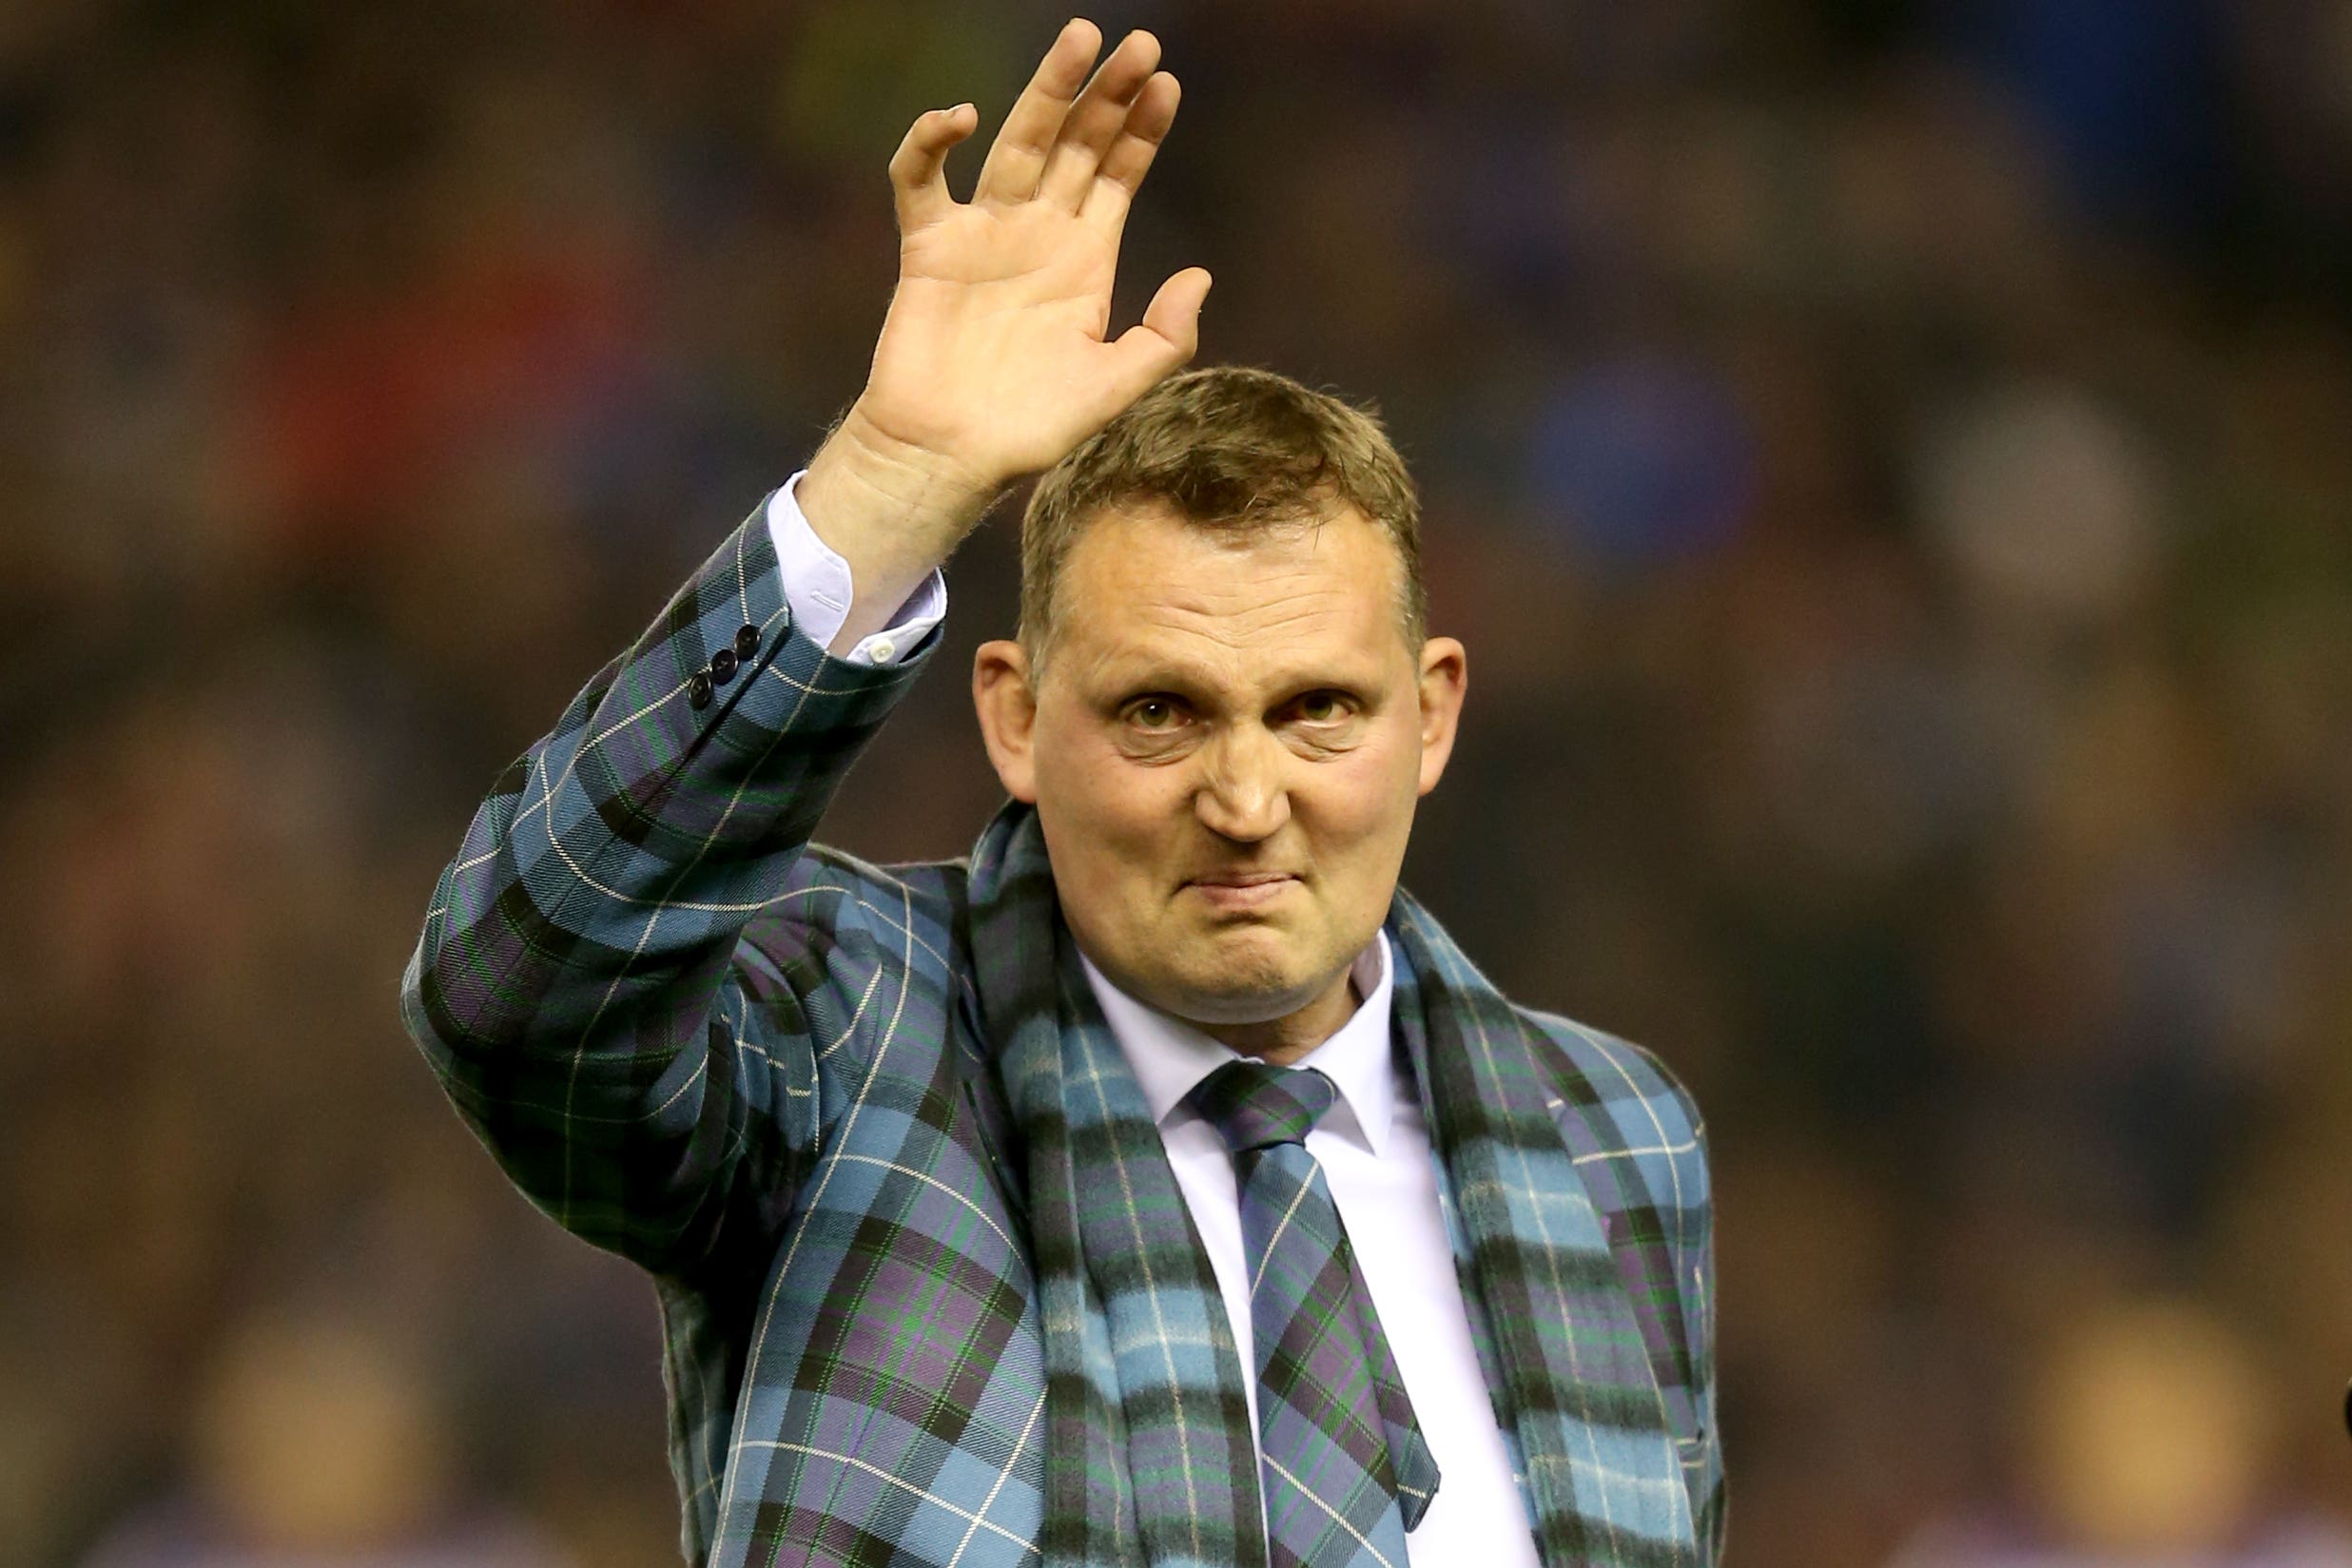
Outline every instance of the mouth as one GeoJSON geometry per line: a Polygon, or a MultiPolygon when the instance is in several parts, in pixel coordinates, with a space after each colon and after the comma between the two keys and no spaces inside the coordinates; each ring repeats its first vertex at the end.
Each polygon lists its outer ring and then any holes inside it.
{"type": "Polygon", "coordinates": [[[1190,879],[1182,888],[1196,895],[1216,910],[1252,910],[1271,903],[1300,882],[1294,874],[1276,872],[1229,872],[1190,879]]]}

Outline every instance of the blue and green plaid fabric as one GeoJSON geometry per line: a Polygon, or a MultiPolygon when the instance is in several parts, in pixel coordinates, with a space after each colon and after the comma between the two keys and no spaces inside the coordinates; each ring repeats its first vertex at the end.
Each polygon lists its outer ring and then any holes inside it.
{"type": "MultiPolygon", "coordinates": [[[[1147,1110],[1074,961],[1032,814],[1008,808],[966,861],[879,868],[808,842],[844,772],[929,656],[877,669],[835,662],[790,625],[763,516],[755,513],[493,788],[437,886],[401,990],[404,1018],[457,1108],[528,1197],[570,1229],[647,1268],[659,1294],[686,1556],[696,1562],[957,1568],[1123,1562],[1254,1568],[1265,1558],[1241,1358],[1147,1110]]],[[[1714,1417],[1710,1205],[1702,1134],[1687,1094],[1638,1048],[1503,999],[1420,907],[1400,891],[1388,926],[1397,953],[1396,1024],[1430,1129],[1465,1300],[1547,1565],[1711,1563],[1720,1547],[1720,1459],[1714,1417]]]]}
{"type": "Polygon", "coordinates": [[[1303,1140],[1336,1100],[1336,1087],[1318,1070],[1234,1060],[1220,1067],[1193,1090],[1193,1102],[1232,1151],[1251,1287],[1260,1443],[1270,1552],[1274,1568],[1372,1568],[1405,1561],[1407,1533],[1419,1524],[1440,1479],[1322,1170],[1303,1140]]]}

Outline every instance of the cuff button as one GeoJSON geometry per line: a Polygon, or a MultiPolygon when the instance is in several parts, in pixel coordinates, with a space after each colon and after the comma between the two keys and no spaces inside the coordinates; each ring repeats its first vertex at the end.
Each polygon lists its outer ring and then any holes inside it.
{"type": "Polygon", "coordinates": [[[721,686],[729,682],[738,669],[738,657],[730,648],[723,647],[712,653],[709,661],[709,671],[714,682],[721,686]]]}
{"type": "Polygon", "coordinates": [[[894,660],[898,650],[894,641],[885,636],[875,639],[868,647],[868,652],[871,660],[875,665],[886,664],[894,660]]]}
{"type": "Polygon", "coordinates": [[[698,710],[708,707],[712,700],[714,688],[709,674],[706,671],[697,670],[690,679],[687,689],[690,706],[698,710]]]}
{"type": "Polygon", "coordinates": [[[757,655],[760,646],[760,634],[756,627],[747,624],[740,628],[734,635],[733,651],[739,661],[749,661],[757,655]]]}

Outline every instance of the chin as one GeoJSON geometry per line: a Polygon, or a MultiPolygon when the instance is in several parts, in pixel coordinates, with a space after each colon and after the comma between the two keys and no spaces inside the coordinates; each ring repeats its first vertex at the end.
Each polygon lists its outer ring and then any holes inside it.
{"type": "Polygon", "coordinates": [[[1222,951],[1202,956],[1197,962],[1164,976],[1172,1005],[1169,1010],[1197,1022],[1219,1024],[1250,1024],[1269,1022],[1288,1016],[1314,1000],[1327,988],[1330,977],[1303,976],[1298,961],[1262,949],[1254,953],[1222,951]]]}

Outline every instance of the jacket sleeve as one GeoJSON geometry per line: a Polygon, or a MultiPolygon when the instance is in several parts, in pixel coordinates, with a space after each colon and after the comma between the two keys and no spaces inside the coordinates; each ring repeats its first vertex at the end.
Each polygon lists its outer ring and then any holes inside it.
{"type": "Polygon", "coordinates": [[[755,513],[694,574],[649,629],[573,701],[554,729],[505,771],[475,816],[457,858],[440,876],[400,993],[404,1021],[460,1113],[527,1196],[572,1231],[658,1271],[682,1271],[709,1253],[738,1187],[755,1184],[778,1209],[813,1148],[820,1120],[806,1014],[791,993],[735,961],[744,927],[788,894],[793,870],[843,773],[927,660],[931,646],[885,668],[837,662],[793,627],[763,513],[755,513]]]}

